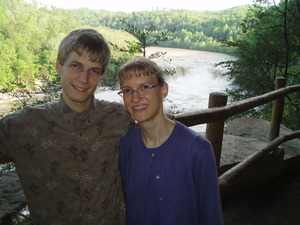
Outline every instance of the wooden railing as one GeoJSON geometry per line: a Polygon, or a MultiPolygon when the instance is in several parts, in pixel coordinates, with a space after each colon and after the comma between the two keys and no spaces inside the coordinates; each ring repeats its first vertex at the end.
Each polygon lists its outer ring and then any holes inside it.
{"type": "MultiPolygon", "coordinates": [[[[232,103],[224,106],[217,106],[221,102],[225,103],[224,98],[225,94],[221,92],[214,92],[210,94],[210,100],[217,102],[217,105],[213,102],[209,103],[210,108],[202,110],[199,110],[188,113],[184,113],[175,115],[175,119],[187,126],[192,126],[207,123],[206,134],[214,134],[215,139],[206,136],[212,143],[215,152],[217,151],[214,145],[215,142],[222,143],[222,136],[217,137],[218,140],[215,140],[217,135],[215,135],[219,130],[223,131],[224,127],[224,121],[229,118],[233,116],[241,113],[256,107],[270,102],[274,100],[276,101],[273,103],[278,105],[278,100],[290,93],[295,92],[300,92],[300,85],[294,85],[276,90],[259,96],[250,98],[237,102],[232,103]],[[217,123],[219,126],[209,126],[213,123],[217,123]]],[[[275,121],[271,121],[271,127],[273,127],[273,130],[280,130],[280,121],[273,120],[275,121]]],[[[271,113],[274,115],[282,114],[282,111],[276,111],[271,113]]],[[[215,154],[220,156],[220,153],[215,154]]],[[[218,157],[217,162],[220,160],[218,157]]],[[[222,151],[219,148],[218,151],[222,151]]],[[[275,116],[272,117],[275,118],[275,116]]]]}
{"type": "MultiPolygon", "coordinates": [[[[248,168],[250,164],[254,164],[268,154],[276,149],[282,143],[295,138],[300,138],[300,130],[292,133],[283,137],[279,138],[279,134],[284,105],[284,99],[287,94],[294,92],[300,92],[300,85],[285,87],[285,78],[277,78],[275,86],[276,90],[262,95],[226,105],[227,101],[227,94],[220,92],[215,92],[210,94],[209,101],[209,108],[192,112],[175,115],[175,119],[188,126],[192,126],[207,123],[205,135],[208,140],[212,143],[216,159],[217,166],[219,167],[222,150],[222,146],[224,126],[224,121],[233,116],[239,114],[256,107],[273,101],[272,119],[271,120],[269,137],[270,143],[262,150],[253,154],[223,174],[219,176],[219,182],[222,196],[224,199],[230,196],[234,191],[240,189],[229,185],[235,183],[235,179],[241,175],[248,168]]],[[[240,188],[247,185],[240,182],[239,185],[240,188]]],[[[245,180],[244,183],[248,183],[245,180]]]]}

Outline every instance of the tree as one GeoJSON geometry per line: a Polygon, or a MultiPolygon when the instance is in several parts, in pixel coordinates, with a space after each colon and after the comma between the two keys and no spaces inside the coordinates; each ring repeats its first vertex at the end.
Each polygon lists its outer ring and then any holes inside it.
{"type": "MultiPolygon", "coordinates": [[[[299,63],[300,57],[300,18],[295,6],[296,0],[283,0],[277,5],[266,6],[257,5],[249,10],[248,15],[242,23],[244,34],[240,40],[236,41],[225,41],[226,45],[238,47],[236,51],[238,58],[234,61],[228,61],[220,64],[227,66],[229,70],[227,75],[231,82],[231,86],[227,90],[232,100],[239,100],[259,95],[274,90],[274,85],[276,77],[285,77],[288,85],[300,84],[300,67],[299,63]]],[[[299,93],[294,93],[287,96],[285,103],[285,109],[283,119],[283,124],[293,129],[300,129],[300,98],[299,93]]],[[[249,113],[255,116],[261,115],[265,119],[270,119],[270,106],[267,105],[249,113]]]]}
{"type": "Polygon", "coordinates": [[[176,28],[172,29],[165,29],[158,31],[155,25],[151,24],[150,25],[150,26],[143,29],[140,29],[133,25],[122,19],[121,18],[121,23],[126,27],[122,29],[134,36],[137,40],[138,41],[127,41],[129,51],[137,52],[141,52],[145,58],[146,54],[146,48],[154,45],[158,45],[159,42],[171,40],[171,38],[170,34],[174,33],[176,28]]]}

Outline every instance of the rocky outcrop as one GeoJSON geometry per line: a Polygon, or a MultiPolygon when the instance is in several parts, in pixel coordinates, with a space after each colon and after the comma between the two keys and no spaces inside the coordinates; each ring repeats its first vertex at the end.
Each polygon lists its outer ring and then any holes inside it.
{"type": "MultiPolygon", "coordinates": [[[[244,153],[240,152],[238,154],[249,154],[246,152],[256,151],[254,150],[260,149],[269,142],[270,122],[265,120],[249,117],[241,117],[230,122],[225,128],[224,132],[225,136],[224,139],[224,143],[222,152],[226,153],[231,151],[230,148],[239,146],[242,147],[244,153]],[[231,136],[244,137],[238,139],[231,136]]],[[[281,144],[284,149],[284,159],[286,159],[300,155],[300,139],[295,139],[281,144]]],[[[281,124],[280,131],[280,136],[283,136],[292,132],[291,130],[282,125],[281,124]]]]}
{"type": "MultiPolygon", "coordinates": [[[[278,176],[290,174],[296,174],[300,172],[300,142],[299,138],[294,139],[283,143],[276,149],[277,144],[274,149],[273,145],[269,145],[268,139],[270,123],[264,120],[254,118],[245,117],[234,120],[226,126],[224,134],[221,158],[219,172],[220,173],[219,180],[220,188],[223,199],[231,198],[237,192],[243,189],[260,185],[278,176]]],[[[294,135],[295,133],[299,136],[299,132],[294,132],[283,126],[281,128],[280,136],[294,135]]],[[[284,138],[280,138],[275,140],[278,141],[284,140],[284,138]]]]}
{"type": "Polygon", "coordinates": [[[0,224],[1,224],[3,218],[7,215],[13,212],[17,212],[19,211],[26,206],[26,200],[17,175],[15,171],[9,171],[3,174],[0,174],[0,224]]]}

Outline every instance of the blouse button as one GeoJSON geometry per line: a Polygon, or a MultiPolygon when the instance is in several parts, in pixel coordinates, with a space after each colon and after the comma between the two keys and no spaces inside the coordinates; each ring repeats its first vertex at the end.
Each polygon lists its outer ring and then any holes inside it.
{"type": "Polygon", "coordinates": [[[155,155],[155,153],[153,153],[152,152],[151,157],[154,157],[155,155]]]}
{"type": "Polygon", "coordinates": [[[156,175],[156,179],[160,179],[160,175],[156,175]]]}

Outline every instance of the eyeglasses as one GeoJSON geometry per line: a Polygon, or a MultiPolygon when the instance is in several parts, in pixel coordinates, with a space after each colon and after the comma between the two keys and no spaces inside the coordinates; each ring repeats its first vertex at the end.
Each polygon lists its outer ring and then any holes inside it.
{"type": "Polygon", "coordinates": [[[138,94],[141,95],[145,95],[149,94],[150,90],[155,87],[160,86],[160,84],[153,85],[147,84],[145,84],[138,88],[134,90],[133,90],[129,88],[125,88],[118,92],[117,95],[118,93],[121,97],[125,98],[129,97],[133,95],[133,93],[137,91],[138,94]]]}

